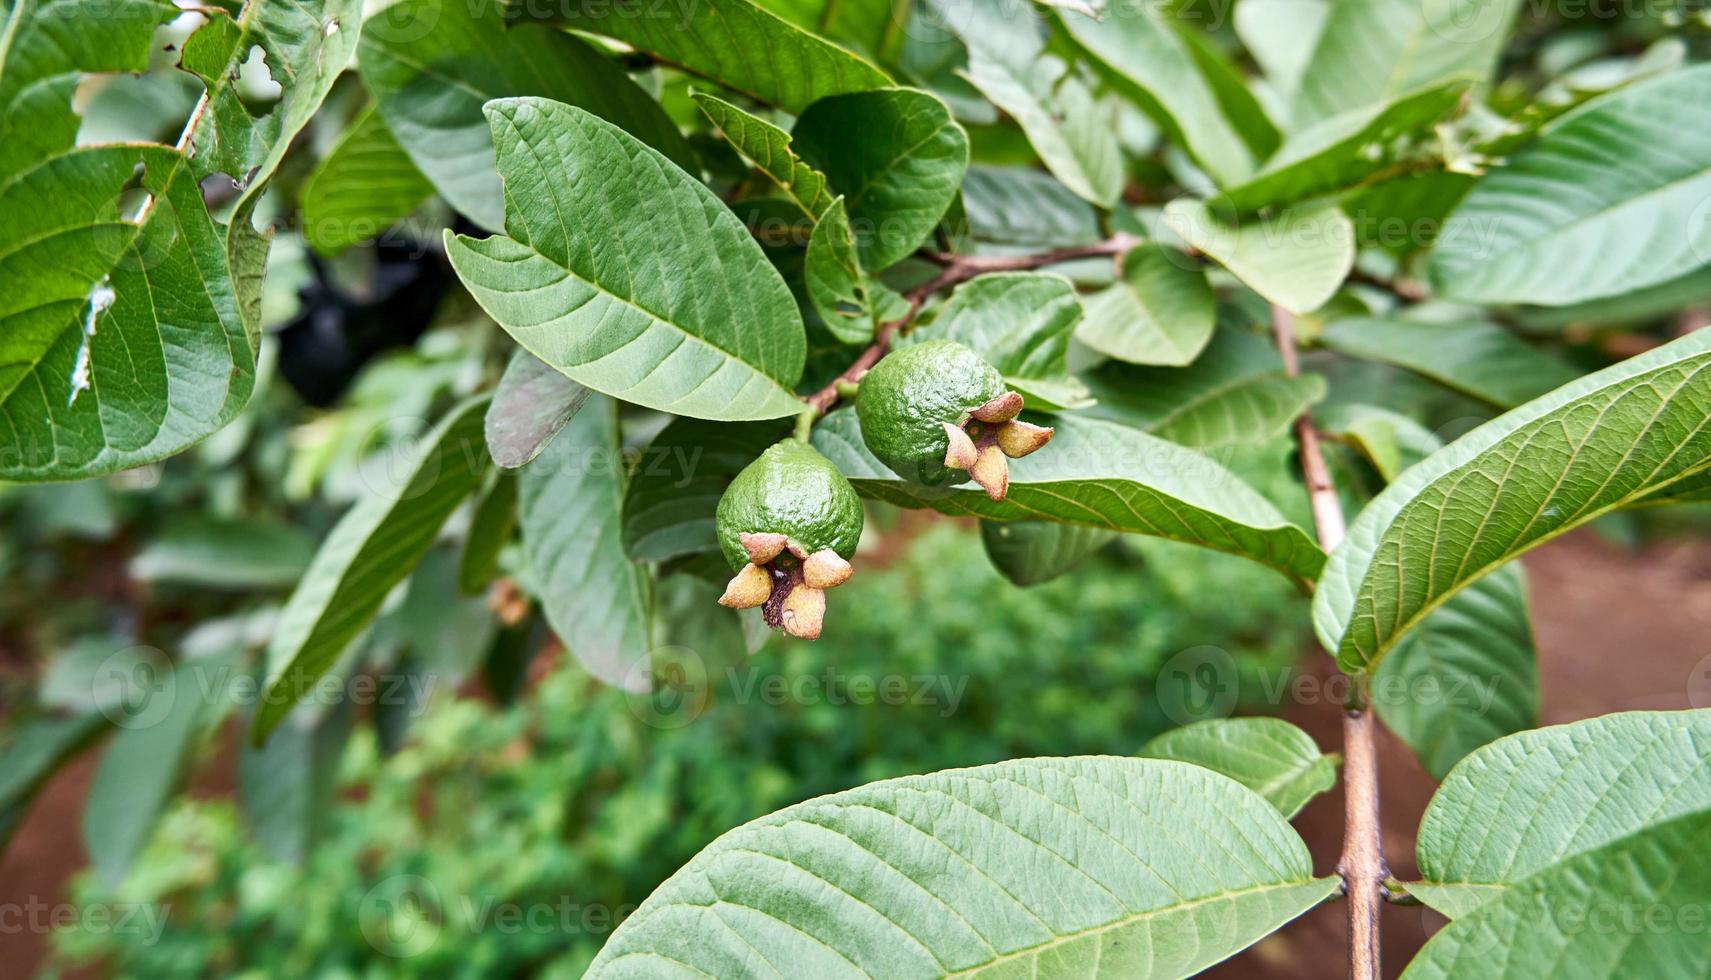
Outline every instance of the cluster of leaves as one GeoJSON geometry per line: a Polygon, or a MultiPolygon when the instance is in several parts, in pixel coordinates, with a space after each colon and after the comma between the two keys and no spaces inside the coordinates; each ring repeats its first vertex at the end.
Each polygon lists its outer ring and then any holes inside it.
{"type": "MultiPolygon", "coordinates": [[[[1446,781],[1421,833],[1422,899],[1455,919],[1409,970],[1481,977],[1563,960],[1694,976],[1710,954],[1679,927],[1617,937],[1525,920],[1535,902],[1703,902],[1711,880],[1674,869],[1704,816],[1703,713],[1619,716],[1535,733],[1535,670],[1517,556],[1606,512],[1702,499],[1711,458],[1711,332],[1690,333],[1612,365],[1597,347],[1560,356],[1592,327],[1640,328],[1711,297],[1711,236],[1703,219],[1711,74],[1688,42],[1627,24],[1604,43],[1512,64],[1516,0],[1472,4],[1244,0],[1232,31],[1141,0],[1010,8],[992,0],[795,4],[710,0],[679,8],[392,1],[369,15],[340,0],[181,12],[163,0],[99,0],[70,9],[16,0],[0,39],[0,260],[19,284],[0,304],[0,478],[24,481],[94,477],[161,460],[223,429],[252,399],[267,321],[265,209],[330,257],[412,215],[473,304],[516,345],[494,386],[480,345],[473,374],[436,387],[416,415],[438,414],[367,473],[367,489],[321,539],[288,600],[231,641],[209,625],[177,661],[243,665],[265,645],[252,731],[275,848],[299,853],[349,713],[302,701],[318,683],[376,665],[515,686],[534,611],[593,676],[630,692],[676,689],[670,574],[716,594],[715,501],[733,475],[788,431],[787,419],[869,499],[982,519],[992,560],[1017,582],[1048,579],[1121,532],[1163,538],[1248,557],[1310,591],[1319,639],[1360,686],[1483,677],[1504,693],[1497,711],[1405,700],[1380,711],[1446,781]],[[920,338],[952,338],[983,356],[1056,430],[1049,448],[1016,463],[1006,494],[912,484],[871,455],[845,399],[846,370],[920,338]],[[1319,403],[1358,519],[1330,552],[1225,462],[1234,448],[1271,442],[1319,403]],[[150,68],[202,86],[174,143],[81,141],[72,97],[84,75],[150,68]],[[1401,376],[1446,388],[1480,423],[1448,444],[1399,398],[1401,376]],[[501,577],[521,591],[502,632],[462,600],[501,577]],[[1529,821],[1556,793],[1584,804],[1570,820],[1529,821]],[[1295,337],[1319,349],[1310,374],[1296,369],[1295,337]],[[1541,775],[1536,758],[1589,761],[1541,775]],[[281,188],[288,155],[310,173],[281,188]],[[1462,825],[1491,838],[1465,855],[1462,825]],[[321,119],[336,139],[297,139],[321,119]]],[[[886,781],[787,809],[730,832],[674,875],[603,947],[592,975],[735,974],[779,963],[816,975],[1178,975],[1215,963],[1332,895],[1285,816],[1326,781],[1317,749],[1271,726],[1229,721],[1139,759],[1038,758],[886,781]]],[[[179,772],[132,761],[181,758],[193,735],[232,707],[179,669],[162,679],[166,717],[120,732],[102,769],[148,777],[126,797],[164,800],[179,772]]],[[[0,806],[9,819],[45,771],[104,727],[112,697],[92,682],[81,713],[50,716],[11,746],[0,806]]],[[[120,873],[148,827],[132,820],[102,836],[120,873]]],[[[754,622],[705,614],[760,645],[754,622]]]]}

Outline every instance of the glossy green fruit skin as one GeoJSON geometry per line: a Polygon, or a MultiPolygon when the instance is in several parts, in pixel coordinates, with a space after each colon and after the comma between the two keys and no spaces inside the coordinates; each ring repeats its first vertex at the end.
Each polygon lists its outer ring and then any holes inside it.
{"type": "Polygon", "coordinates": [[[745,533],[784,533],[810,553],[829,548],[848,560],[853,555],[864,525],[863,509],[857,493],[837,467],[809,445],[788,438],[772,446],[737,475],[720,499],[716,512],[716,531],[721,549],[735,571],[749,561],[738,535],[745,533]]]}
{"type": "Polygon", "coordinates": [[[861,379],[856,400],[856,409],[866,447],[900,477],[927,486],[967,481],[968,473],[943,466],[948,444],[942,423],[963,424],[973,410],[1008,390],[999,372],[968,347],[950,340],[935,340],[893,350],[861,379]]]}

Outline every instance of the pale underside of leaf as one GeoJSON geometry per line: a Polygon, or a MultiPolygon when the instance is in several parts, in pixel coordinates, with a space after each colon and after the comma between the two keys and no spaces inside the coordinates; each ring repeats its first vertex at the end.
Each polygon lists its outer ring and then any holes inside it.
{"type": "Polygon", "coordinates": [[[1336,760],[1320,752],[1310,735],[1280,718],[1209,719],[1172,730],[1148,742],[1138,754],[1145,757],[1171,759],[1208,768],[1238,781],[1271,803],[1285,818],[1294,816],[1309,800],[1334,786],[1336,778],[1336,760]]]}
{"type": "Polygon", "coordinates": [[[1335,879],[1314,879],[1306,849],[1271,806],[1223,776],[1171,761],[1094,757],[1028,760],[880,782],[792,807],[746,825],[717,840],[667,882],[615,933],[590,969],[589,977],[693,976],[936,977],[1172,977],[1189,975],[1228,956],[1330,895],[1335,879]]]}

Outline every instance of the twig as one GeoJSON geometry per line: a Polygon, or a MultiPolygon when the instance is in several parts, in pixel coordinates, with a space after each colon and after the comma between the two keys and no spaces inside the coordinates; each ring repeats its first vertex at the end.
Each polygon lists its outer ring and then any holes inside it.
{"type": "MultiPolygon", "coordinates": [[[[1357,680],[1343,719],[1344,755],[1345,837],[1338,870],[1344,881],[1349,919],[1349,975],[1352,980],[1376,980],[1380,975],[1381,952],[1380,915],[1388,874],[1382,855],[1379,822],[1379,785],[1374,737],[1375,725],[1364,680],[1357,680]]],[[[1301,469],[1307,486],[1319,543],[1328,553],[1344,539],[1346,529],[1343,513],[1322,452],[1319,434],[1309,413],[1304,411],[1295,422],[1301,469]]],[[[1299,375],[1293,315],[1275,305],[1272,309],[1274,337],[1288,377],[1299,375]]]]}
{"type": "Polygon", "coordinates": [[[874,340],[839,376],[805,400],[819,414],[825,414],[869,370],[884,356],[897,333],[907,328],[930,296],[983,274],[1004,271],[1025,271],[1083,258],[1121,255],[1139,243],[1140,239],[1124,232],[1092,245],[1060,249],[1025,256],[962,256],[924,249],[918,254],[943,268],[939,275],[906,293],[907,308],[901,317],[878,326],[874,340]]]}

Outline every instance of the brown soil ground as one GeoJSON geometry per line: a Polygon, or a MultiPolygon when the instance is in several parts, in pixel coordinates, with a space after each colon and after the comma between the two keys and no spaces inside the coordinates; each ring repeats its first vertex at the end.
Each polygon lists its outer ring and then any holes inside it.
{"type": "MultiPolygon", "coordinates": [[[[1711,695],[1711,627],[1711,541],[1661,545],[1629,552],[1583,530],[1545,546],[1526,560],[1542,678],[1543,723],[1554,724],[1615,711],[1706,706],[1711,695]],[[1690,704],[1690,680],[1699,675],[1694,698],[1690,704]]],[[[82,801],[94,768],[94,756],[85,756],[57,775],[38,797],[0,864],[0,900],[18,901],[31,896],[48,903],[65,902],[67,878],[86,863],[79,832],[82,801]]],[[[1345,974],[1343,907],[1334,903],[1316,910],[1206,975],[1230,980],[1339,977],[1345,974]]],[[[1385,850],[1395,876],[1405,880],[1414,874],[1412,834],[1436,784],[1400,743],[1384,734],[1379,756],[1383,774],[1385,850]]],[[[1442,920],[1426,909],[1389,906],[1384,910],[1385,974],[1394,977],[1442,920]]],[[[1342,796],[1334,791],[1312,802],[1295,821],[1322,874],[1332,874],[1341,842],[1342,796]]],[[[0,975],[23,977],[36,973],[46,948],[44,936],[0,931],[0,975]]],[[[1323,704],[1294,706],[1285,713],[1329,750],[1340,743],[1339,713],[1323,704]]],[[[1313,657],[1311,670],[1327,677],[1335,670],[1326,658],[1313,657]]],[[[198,795],[230,788],[198,786],[198,795]]]]}

